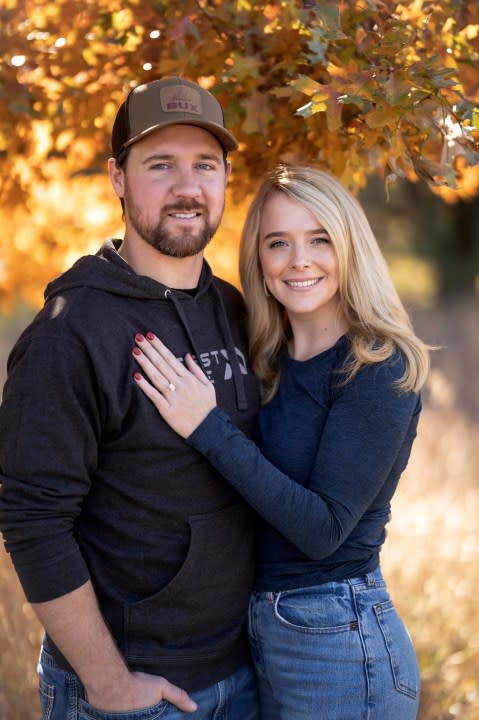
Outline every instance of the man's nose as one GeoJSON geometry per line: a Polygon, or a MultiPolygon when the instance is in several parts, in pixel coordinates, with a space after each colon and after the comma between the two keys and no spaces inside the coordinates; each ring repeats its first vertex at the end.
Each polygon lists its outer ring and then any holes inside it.
{"type": "Polygon", "coordinates": [[[193,168],[179,168],[176,173],[172,188],[172,192],[178,197],[198,197],[201,192],[200,186],[193,168]]]}

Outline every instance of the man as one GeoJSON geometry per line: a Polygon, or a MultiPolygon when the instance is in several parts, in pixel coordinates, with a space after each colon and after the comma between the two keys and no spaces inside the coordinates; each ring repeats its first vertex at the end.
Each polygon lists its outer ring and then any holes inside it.
{"type": "Polygon", "coordinates": [[[215,98],[196,84],[179,78],[164,78],[135,88],[120,108],[112,132],[113,157],[109,162],[110,179],[124,209],[125,233],[123,241],[107,241],[97,255],[84,257],[47,287],[45,306],[20,338],[11,354],[0,417],[0,527],[27,597],[46,630],[39,667],[42,711],[46,720],[175,718],[183,717],[246,720],[257,718],[256,692],[248,658],[245,624],[253,571],[253,527],[249,509],[213,469],[169,429],[132,380],[136,365],[131,354],[135,333],[155,332],[181,358],[191,351],[215,385],[218,400],[239,427],[251,434],[258,403],[256,382],[247,366],[243,303],[237,290],[213,276],[202,255],[222,216],[225,186],[231,169],[226,154],[238,145],[224,125],[222,110],[215,98]]]}

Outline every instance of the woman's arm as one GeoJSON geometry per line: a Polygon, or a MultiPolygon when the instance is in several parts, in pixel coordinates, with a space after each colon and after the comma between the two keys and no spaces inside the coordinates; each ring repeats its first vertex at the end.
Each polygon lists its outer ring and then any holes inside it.
{"type": "Polygon", "coordinates": [[[215,405],[213,388],[190,357],[186,359],[186,367],[174,358],[159,341],[154,339],[138,343],[144,352],[134,356],[159,391],[138,374],[135,379],[142,389],[154,403],[166,421],[208,460],[264,519],[308,556],[318,560],[329,556],[342,544],[381,490],[394,467],[396,480],[406,463],[413,437],[417,418],[412,419],[419,401],[416,395],[397,393],[393,381],[403,373],[400,364],[393,372],[387,363],[365,368],[339,392],[330,410],[323,430],[307,487],[298,484],[271,464],[251,441],[232,424],[226,414],[215,405]],[[403,443],[409,433],[411,442],[403,443]]]}

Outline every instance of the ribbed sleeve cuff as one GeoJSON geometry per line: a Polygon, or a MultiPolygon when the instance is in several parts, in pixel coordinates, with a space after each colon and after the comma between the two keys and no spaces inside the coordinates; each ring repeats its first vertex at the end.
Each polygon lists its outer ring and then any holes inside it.
{"type": "Polygon", "coordinates": [[[207,416],[191,435],[187,439],[187,443],[204,455],[208,455],[210,451],[215,449],[223,440],[231,424],[229,417],[221,408],[215,407],[207,416]]]}
{"type": "Polygon", "coordinates": [[[76,552],[60,560],[54,564],[44,565],[40,563],[35,565],[22,563],[17,556],[12,558],[15,568],[27,599],[31,603],[46,602],[71,592],[84,584],[90,577],[86,564],[80,552],[76,552]]]}

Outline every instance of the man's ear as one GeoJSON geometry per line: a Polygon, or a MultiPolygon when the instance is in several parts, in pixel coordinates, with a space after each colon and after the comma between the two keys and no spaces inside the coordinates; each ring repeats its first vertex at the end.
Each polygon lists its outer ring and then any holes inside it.
{"type": "Polygon", "coordinates": [[[227,184],[232,170],[232,165],[230,160],[227,160],[226,164],[225,173],[225,188],[227,184]]]}
{"type": "Polygon", "coordinates": [[[115,192],[119,198],[124,198],[124,182],[125,174],[123,168],[119,166],[114,158],[109,158],[108,163],[108,171],[111,183],[113,188],[115,192]]]}

